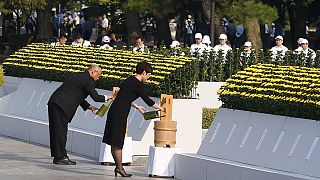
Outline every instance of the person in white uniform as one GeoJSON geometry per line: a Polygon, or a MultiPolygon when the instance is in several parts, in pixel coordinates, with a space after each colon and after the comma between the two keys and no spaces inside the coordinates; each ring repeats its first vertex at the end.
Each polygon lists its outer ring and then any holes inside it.
{"type": "Polygon", "coordinates": [[[298,45],[298,48],[294,50],[297,51],[301,51],[302,49],[301,42],[305,39],[303,38],[299,38],[297,41],[298,45]]]}
{"type": "Polygon", "coordinates": [[[203,38],[202,42],[205,46],[205,52],[209,53],[210,52],[211,52],[213,48],[210,46],[211,42],[210,37],[208,35],[204,35],[203,38]]]}
{"type": "Polygon", "coordinates": [[[244,43],[244,48],[242,53],[241,51],[241,57],[249,57],[251,55],[252,51],[251,47],[252,49],[252,43],[249,41],[248,41],[244,43]]]}
{"type": "Polygon", "coordinates": [[[173,41],[172,42],[170,46],[171,50],[171,55],[176,56],[184,56],[185,54],[185,53],[181,51],[181,49],[180,42],[175,40],[173,41]]]}
{"type": "Polygon", "coordinates": [[[295,51],[296,52],[299,54],[302,53],[305,55],[305,58],[311,58],[311,59],[313,62],[313,64],[316,57],[316,54],[314,50],[310,49],[308,45],[309,45],[308,41],[307,39],[303,39],[302,41],[301,39],[301,47],[300,51],[298,47],[295,51]]]}
{"type": "Polygon", "coordinates": [[[199,56],[200,55],[201,55],[205,49],[206,48],[205,46],[202,42],[202,34],[200,33],[196,33],[195,35],[195,39],[196,43],[191,45],[190,50],[190,54],[192,55],[196,55],[197,52],[199,56]]]}
{"type": "Polygon", "coordinates": [[[110,38],[108,36],[104,36],[103,35],[102,40],[103,45],[99,47],[101,48],[99,49],[105,49],[110,50],[114,49],[110,46],[110,38]]]}
{"type": "Polygon", "coordinates": [[[272,47],[271,50],[272,60],[276,60],[276,58],[280,56],[281,58],[282,59],[283,59],[285,55],[288,50],[288,48],[283,45],[283,37],[279,35],[275,39],[276,46],[272,47]]]}
{"type": "Polygon", "coordinates": [[[227,54],[228,52],[228,51],[232,50],[232,48],[226,44],[227,40],[227,38],[226,34],[220,34],[219,39],[219,44],[214,47],[213,49],[217,55],[221,49],[221,52],[222,50],[223,56],[225,59],[227,54]]]}

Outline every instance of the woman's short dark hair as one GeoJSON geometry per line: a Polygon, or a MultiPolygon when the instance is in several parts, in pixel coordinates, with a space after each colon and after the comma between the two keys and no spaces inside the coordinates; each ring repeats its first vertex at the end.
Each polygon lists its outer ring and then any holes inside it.
{"type": "Polygon", "coordinates": [[[74,36],[74,39],[77,39],[82,38],[82,34],[78,32],[78,34],[77,32],[74,36]]]}
{"type": "Polygon", "coordinates": [[[138,62],[136,66],[136,73],[138,74],[142,74],[144,70],[146,73],[152,73],[152,67],[148,62],[144,61],[140,62],[138,62]]]}
{"type": "Polygon", "coordinates": [[[58,38],[60,39],[64,38],[67,39],[67,36],[64,34],[63,34],[58,38]]]}

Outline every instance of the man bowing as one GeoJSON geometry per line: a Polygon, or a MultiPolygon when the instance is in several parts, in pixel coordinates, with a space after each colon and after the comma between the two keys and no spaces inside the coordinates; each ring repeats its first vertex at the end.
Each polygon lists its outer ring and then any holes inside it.
{"type": "Polygon", "coordinates": [[[93,65],[84,72],[76,73],[67,78],[64,82],[51,96],[48,102],[49,125],[51,157],[54,157],[53,162],[54,164],[67,165],[74,165],[77,163],[69,159],[65,148],[67,139],[68,123],[70,123],[79,105],[85,110],[90,109],[94,114],[97,112],[97,108],[91,105],[85,100],[88,95],[96,102],[106,102],[110,98],[112,98],[112,95],[99,95],[95,89],[95,81],[97,81],[101,75],[102,71],[100,67],[96,65],[93,65]]]}

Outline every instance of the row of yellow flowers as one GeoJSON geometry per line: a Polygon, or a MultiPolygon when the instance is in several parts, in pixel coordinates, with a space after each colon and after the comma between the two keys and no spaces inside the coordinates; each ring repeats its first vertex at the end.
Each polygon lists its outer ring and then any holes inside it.
{"type": "Polygon", "coordinates": [[[294,66],[279,66],[272,64],[259,64],[257,65],[253,65],[247,68],[243,71],[239,71],[237,74],[232,76],[221,88],[217,93],[220,94],[220,98],[223,102],[223,106],[229,108],[276,114],[313,119],[320,120],[320,68],[310,68],[294,66]]]}
{"type": "Polygon", "coordinates": [[[158,54],[133,53],[129,51],[115,50],[107,50],[91,47],[58,46],[54,46],[38,43],[37,43],[26,46],[5,60],[3,64],[5,69],[6,75],[12,76],[38,78],[48,80],[62,81],[63,80],[72,73],[82,71],[92,64],[97,64],[101,66],[103,70],[103,75],[99,82],[100,88],[109,89],[113,86],[117,86],[127,77],[134,74],[136,63],[142,61],[148,61],[154,68],[153,74],[147,83],[151,95],[157,96],[161,93],[173,94],[181,98],[189,96],[196,79],[190,80],[187,76],[181,79],[181,72],[187,72],[190,77],[196,77],[194,58],[182,57],[174,57],[168,58],[158,54]]]}
{"type": "Polygon", "coordinates": [[[1,65],[0,66],[0,86],[2,86],[4,82],[4,78],[3,75],[4,77],[3,70],[3,69],[1,65]]]}

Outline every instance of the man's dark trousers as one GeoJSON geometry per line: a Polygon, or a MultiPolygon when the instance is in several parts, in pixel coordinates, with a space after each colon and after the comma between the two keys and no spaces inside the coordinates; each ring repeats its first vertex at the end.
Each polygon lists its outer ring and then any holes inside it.
{"type": "Polygon", "coordinates": [[[52,103],[48,103],[49,125],[50,141],[51,157],[57,158],[58,159],[63,158],[67,156],[67,152],[65,148],[66,146],[67,137],[68,125],[69,121],[64,111],[56,104],[51,102],[52,103]]]}

